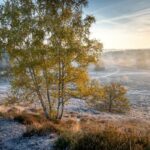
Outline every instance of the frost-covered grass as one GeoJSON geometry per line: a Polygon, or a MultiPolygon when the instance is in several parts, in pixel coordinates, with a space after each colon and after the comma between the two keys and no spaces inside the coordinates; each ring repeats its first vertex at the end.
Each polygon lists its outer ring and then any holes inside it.
{"type": "Polygon", "coordinates": [[[138,150],[148,150],[150,141],[150,122],[143,122],[137,119],[129,119],[129,118],[117,120],[113,119],[100,118],[89,115],[83,116],[76,114],[69,114],[71,113],[66,114],[62,121],[51,121],[47,120],[41,112],[35,113],[24,111],[20,112],[14,109],[12,110],[1,114],[1,116],[8,119],[9,117],[13,120],[18,122],[26,126],[26,130],[22,135],[21,139],[25,139],[29,137],[31,138],[37,137],[50,136],[51,134],[55,134],[55,149],[60,150],[64,149],[69,148],[69,150],[102,150],[131,150],[129,149],[138,150]]]}

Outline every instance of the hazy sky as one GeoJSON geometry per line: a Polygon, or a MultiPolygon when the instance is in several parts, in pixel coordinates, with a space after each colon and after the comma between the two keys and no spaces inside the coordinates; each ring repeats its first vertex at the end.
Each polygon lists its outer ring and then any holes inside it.
{"type": "Polygon", "coordinates": [[[85,13],[89,14],[93,14],[96,18],[97,21],[95,25],[94,24],[91,30],[92,36],[92,37],[96,38],[102,41],[104,45],[104,48],[108,49],[113,48],[117,49],[122,48],[124,49],[129,48],[150,48],[150,0],[89,0],[89,4],[87,8],[85,9],[85,13]]]}

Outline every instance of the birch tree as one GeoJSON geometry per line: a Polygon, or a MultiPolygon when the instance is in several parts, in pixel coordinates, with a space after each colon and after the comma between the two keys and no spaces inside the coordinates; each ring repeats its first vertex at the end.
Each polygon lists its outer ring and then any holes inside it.
{"type": "Polygon", "coordinates": [[[88,80],[87,66],[91,63],[96,63],[102,48],[102,44],[95,40],[89,39],[91,25],[95,22],[95,18],[92,16],[83,17],[83,9],[87,4],[87,0],[8,0],[0,6],[0,48],[4,48],[8,52],[10,57],[12,78],[11,83],[13,89],[17,90],[21,93],[29,95],[31,98],[34,94],[36,99],[40,101],[42,107],[46,117],[51,120],[52,114],[56,114],[53,117],[61,119],[63,115],[65,102],[69,100],[73,92],[72,87],[77,90],[77,86],[87,80],[88,80]]]}

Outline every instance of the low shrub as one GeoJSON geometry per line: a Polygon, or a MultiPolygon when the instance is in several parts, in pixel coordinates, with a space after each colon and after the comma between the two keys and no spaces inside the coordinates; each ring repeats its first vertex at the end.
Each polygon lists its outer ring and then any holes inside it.
{"type": "Polygon", "coordinates": [[[126,96],[127,91],[125,87],[118,83],[112,83],[109,85],[105,85],[104,88],[104,93],[103,97],[105,106],[105,109],[110,112],[125,112],[129,110],[130,106],[128,98],[126,96]]]}
{"type": "Polygon", "coordinates": [[[66,149],[70,150],[74,150],[74,146],[78,143],[76,143],[78,140],[82,135],[82,133],[80,132],[75,133],[69,132],[65,132],[63,133],[62,133],[60,137],[56,140],[54,147],[55,150],[66,150],[66,149]]]}
{"type": "Polygon", "coordinates": [[[58,139],[55,144],[55,149],[58,150],[67,150],[65,149],[72,150],[148,150],[150,147],[149,142],[150,144],[150,140],[148,136],[143,136],[131,134],[124,133],[120,132],[115,129],[111,129],[109,130],[93,132],[86,132],[70,134],[70,133],[63,134],[58,139]]]}
{"type": "Polygon", "coordinates": [[[22,135],[25,137],[30,137],[35,135],[40,136],[47,135],[51,133],[57,133],[58,131],[57,127],[52,123],[50,122],[46,122],[42,124],[31,125],[27,126],[26,132],[22,135]]]}
{"type": "Polygon", "coordinates": [[[106,111],[112,113],[124,113],[130,110],[130,104],[128,99],[126,95],[127,91],[127,90],[125,87],[118,83],[112,83],[105,85],[101,85],[98,80],[92,80],[88,82],[83,85],[85,86],[79,87],[79,94],[81,99],[85,99],[88,105],[95,109],[99,110],[100,111],[106,111]]]}
{"type": "Polygon", "coordinates": [[[3,113],[1,111],[0,113],[0,117],[3,117],[3,113]]]}
{"type": "MultiPolygon", "coordinates": [[[[22,114],[18,114],[14,116],[14,120],[22,124],[29,125],[31,125],[38,122],[40,123],[41,121],[41,116],[40,115],[36,115],[30,114],[20,113],[22,114]]],[[[42,120],[44,120],[43,118],[42,120]]]]}
{"type": "Polygon", "coordinates": [[[16,116],[16,113],[14,112],[1,112],[0,115],[2,118],[9,119],[14,119],[14,116],[16,116]]]}

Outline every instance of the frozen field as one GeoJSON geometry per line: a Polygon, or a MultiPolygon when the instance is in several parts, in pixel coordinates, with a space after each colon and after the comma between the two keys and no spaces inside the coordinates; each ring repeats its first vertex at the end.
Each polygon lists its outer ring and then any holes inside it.
{"type": "Polygon", "coordinates": [[[97,71],[97,72],[90,70],[89,73],[92,78],[95,79],[99,80],[101,84],[106,84],[112,82],[116,82],[120,83],[126,87],[128,91],[127,94],[128,97],[133,108],[144,112],[149,114],[150,112],[150,70],[142,70],[127,68],[127,67],[125,68],[117,67],[112,66],[114,67],[106,68],[106,70],[104,71],[97,71]]]}
{"type": "Polygon", "coordinates": [[[9,82],[5,80],[1,79],[0,80],[0,102],[6,97],[9,91],[10,87],[9,82]]]}

